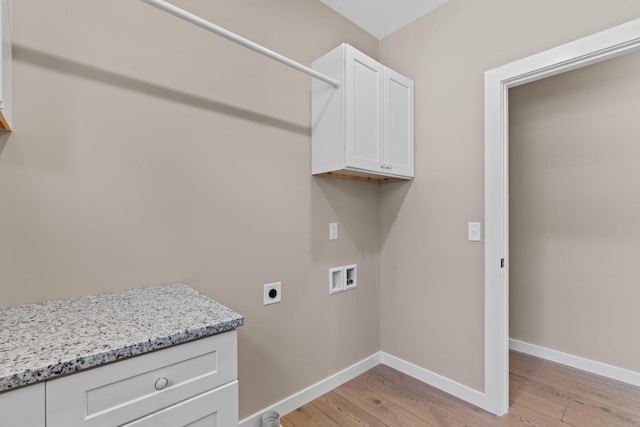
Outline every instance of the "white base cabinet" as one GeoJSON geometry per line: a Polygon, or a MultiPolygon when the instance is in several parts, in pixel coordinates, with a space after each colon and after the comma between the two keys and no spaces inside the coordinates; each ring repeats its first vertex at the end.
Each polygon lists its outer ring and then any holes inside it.
{"type": "Polygon", "coordinates": [[[40,383],[5,392],[0,395],[0,427],[17,427],[21,426],[30,427],[45,427],[45,383],[40,383]]]}
{"type": "Polygon", "coordinates": [[[312,68],[341,81],[341,86],[337,89],[321,81],[312,81],[312,174],[383,182],[412,178],[414,174],[414,85],[411,80],[388,68],[349,45],[344,43],[312,63],[312,68]]]}
{"type": "Polygon", "coordinates": [[[31,427],[48,427],[191,427],[238,426],[237,335],[235,330],[220,334],[68,375],[31,386],[0,394],[0,427],[26,426],[31,427]],[[19,416],[30,416],[29,420],[24,420],[19,416]],[[8,416],[5,412],[5,408],[11,408],[8,416]]]}

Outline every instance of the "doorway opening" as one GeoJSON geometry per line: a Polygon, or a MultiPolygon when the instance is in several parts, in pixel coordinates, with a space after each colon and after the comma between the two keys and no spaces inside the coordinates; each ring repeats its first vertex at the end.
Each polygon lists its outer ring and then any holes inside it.
{"type": "Polygon", "coordinates": [[[640,23],[639,19],[489,71],[485,73],[485,394],[485,409],[498,415],[508,413],[509,394],[509,234],[509,89],[515,87],[638,51],[640,51],[640,23]]]}

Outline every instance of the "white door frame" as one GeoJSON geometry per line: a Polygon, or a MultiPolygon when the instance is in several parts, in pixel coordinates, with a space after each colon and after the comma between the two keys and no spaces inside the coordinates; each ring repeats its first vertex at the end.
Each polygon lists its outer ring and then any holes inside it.
{"type": "Polygon", "coordinates": [[[484,409],[500,416],[508,412],[509,392],[508,358],[509,344],[509,213],[509,182],[508,178],[509,156],[509,106],[508,89],[514,87],[600,62],[640,50],[640,18],[627,23],[486,72],[485,77],[485,378],[484,409]],[[504,259],[504,267],[500,266],[504,259]]]}

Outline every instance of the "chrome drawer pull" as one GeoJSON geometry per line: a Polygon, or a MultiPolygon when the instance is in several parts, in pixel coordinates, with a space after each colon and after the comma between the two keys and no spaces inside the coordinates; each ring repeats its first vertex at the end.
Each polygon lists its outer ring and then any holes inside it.
{"type": "Polygon", "coordinates": [[[169,383],[168,379],[164,377],[162,377],[157,379],[154,386],[156,390],[160,391],[167,387],[169,383]]]}

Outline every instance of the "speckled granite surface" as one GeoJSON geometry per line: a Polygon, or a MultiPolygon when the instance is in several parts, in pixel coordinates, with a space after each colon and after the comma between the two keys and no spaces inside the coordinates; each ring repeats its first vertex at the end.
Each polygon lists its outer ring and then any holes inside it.
{"type": "Polygon", "coordinates": [[[234,329],[244,324],[244,317],[182,283],[173,283],[121,292],[82,297],[0,309],[0,392],[106,363],[234,329]]]}

